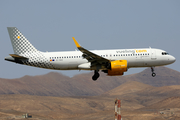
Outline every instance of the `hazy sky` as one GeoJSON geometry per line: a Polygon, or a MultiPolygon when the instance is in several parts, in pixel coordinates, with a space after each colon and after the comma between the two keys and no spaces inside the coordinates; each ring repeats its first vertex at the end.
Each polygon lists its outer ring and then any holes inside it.
{"type": "MultiPolygon", "coordinates": [[[[180,55],[179,51],[180,47],[180,0],[131,0],[78,0],[44,0],[28,1],[18,0],[14,1],[10,0],[1,0],[0,5],[0,42],[1,40],[0,49],[0,78],[17,78],[26,75],[40,75],[56,70],[49,70],[22,65],[6,61],[3,59],[10,54],[14,53],[12,47],[8,33],[7,27],[17,27],[30,42],[40,51],[64,51],[75,50],[76,47],[71,37],[75,37],[78,42],[85,48],[90,50],[111,49],[142,48],[146,48],[150,46],[153,48],[157,48],[165,50],[175,57],[176,57],[176,63],[167,66],[167,67],[180,71],[180,55]]],[[[83,71],[56,71],[72,77],[74,74],[83,73],[83,71]]],[[[144,69],[129,69],[128,74],[139,72],[144,69]]]]}

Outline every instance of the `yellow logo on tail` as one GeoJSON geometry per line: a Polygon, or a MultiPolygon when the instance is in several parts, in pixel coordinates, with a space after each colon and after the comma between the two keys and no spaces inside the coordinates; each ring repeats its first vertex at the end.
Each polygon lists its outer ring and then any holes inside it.
{"type": "Polygon", "coordinates": [[[20,39],[20,36],[17,36],[18,39],[20,39]]]}

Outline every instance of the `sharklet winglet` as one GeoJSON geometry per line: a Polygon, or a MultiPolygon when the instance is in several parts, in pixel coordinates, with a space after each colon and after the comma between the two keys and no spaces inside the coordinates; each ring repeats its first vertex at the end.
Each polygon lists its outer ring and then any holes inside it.
{"type": "Polygon", "coordinates": [[[74,40],[74,41],[77,48],[81,47],[74,37],[71,38],[74,40]]]}

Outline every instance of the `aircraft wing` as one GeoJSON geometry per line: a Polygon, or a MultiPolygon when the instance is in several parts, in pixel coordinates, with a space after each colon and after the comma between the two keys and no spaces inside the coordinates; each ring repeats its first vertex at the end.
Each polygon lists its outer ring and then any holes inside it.
{"type": "Polygon", "coordinates": [[[105,64],[110,62],[111,61],[98,55],[92,52],[87,50],[79,45],[79,43],[74,39],[76,38],[72,37],[75,43],[75,44],[77,47],[83,54],[82,56],[85,58],[94,65],[95,64],[105,64]]]}

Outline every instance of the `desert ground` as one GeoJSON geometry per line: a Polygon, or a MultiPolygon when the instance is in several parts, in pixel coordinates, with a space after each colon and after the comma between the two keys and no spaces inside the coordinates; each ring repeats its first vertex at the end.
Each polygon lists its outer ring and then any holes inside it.
{"type": "Polygon", "coordinates": [[[114,103],[116,98],[121,99],[121,115],[123,120],[180,120],[180,73],[171,69],[164,67],[156,68],[157,76],[153,79],[149,73],[151,69],[147,69],[139,73],[131,75],[114,77],[108,77],[102,74],[101,73],[101,78],[96,81],[92,81],[91,78],[92,73],[78,75],[71,78],[57,73],[49,73],[45,75],[35,76],[25,76],[21,78],[11,79],[6,79],[0,78],[0,120],[23,120],[22,115],[28,113],[32,115],[32,118],[27,118],[33,120],[101,120],[112,120],[115,118],[114,107],[114,103]]]}

